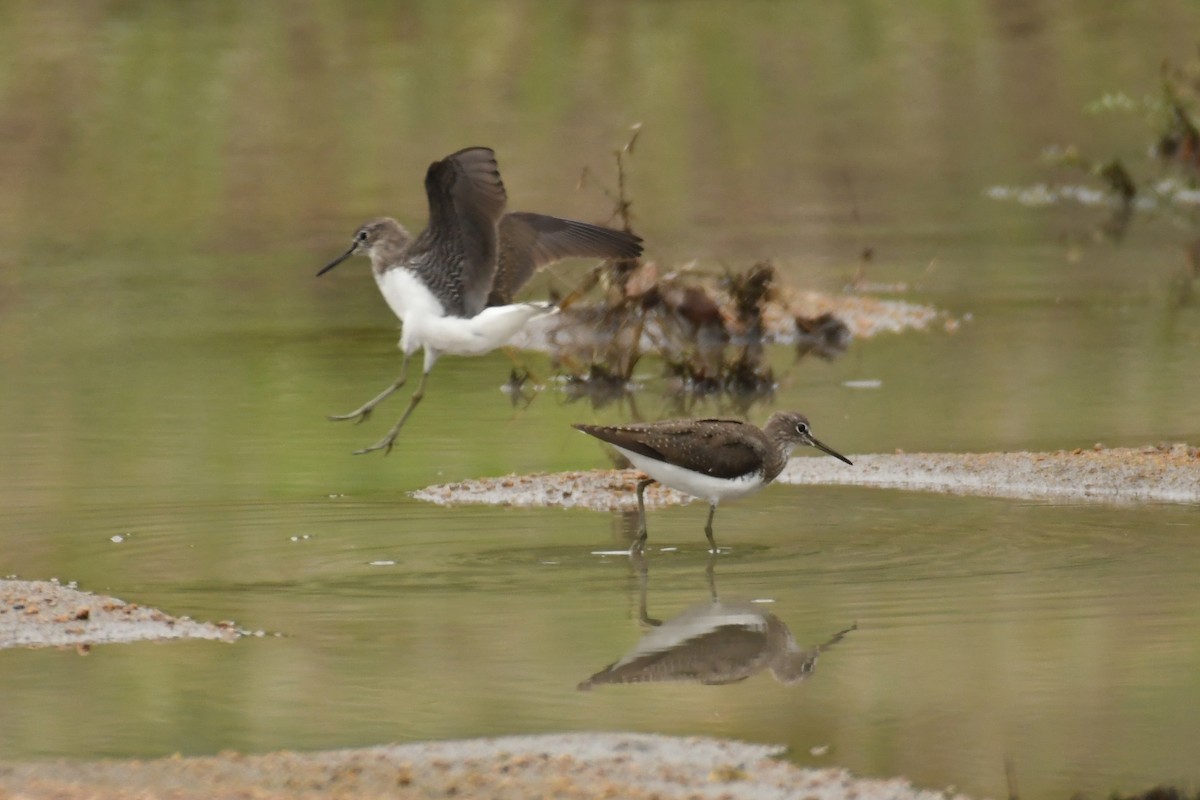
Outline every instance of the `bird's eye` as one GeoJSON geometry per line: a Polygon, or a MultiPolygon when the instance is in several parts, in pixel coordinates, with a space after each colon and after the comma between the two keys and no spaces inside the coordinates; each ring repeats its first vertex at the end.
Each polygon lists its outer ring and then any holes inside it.
{"type": "Polygon", "coordinates": [[[367,230],[361,230],[356,234],[355,239],[356,241],[362,243],[367,241],[368,235],[367,230]]]}
{"type": "Polygon", "coordinates": [[[797,434],[803,435],[805,436],[809,435],[810,431],[808,424],[803,422],[799,422],[801,423],[797,423],[795,429],[797,434]]]}

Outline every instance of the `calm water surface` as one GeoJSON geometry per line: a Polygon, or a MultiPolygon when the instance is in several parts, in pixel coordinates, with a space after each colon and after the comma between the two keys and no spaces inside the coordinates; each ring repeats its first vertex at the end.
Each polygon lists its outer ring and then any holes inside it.
{"type": "MultiPolygon", "coordinates": [[[[382,742],[532,732],[622,729],[788,743],[794,760],[999,796],[1009,755],[1029,797],[1141,789],[1160,781],[1200,782],[1200,551],[1195,507],[1049,504],[868,490],[777,486],[720,512],[714,584],[721,601],[755,601],[808,647],[857,622],[802,683],[784,686],[766,671],[734,685],[575,686],[637,645],[639,577],[627,558],[596,554],[628,543],[634,520],[585,510],[436,509],[406,495],[427,483],[489,475],[605,466],[605,455],[568,423],[629,420],[627,404],[596,409],[549,391],[516,408],[497,390],[510,368],[503,355],[439,363],[426,400],[389,458],[349,455],[382,434],[401,401],[361,427],[324,421],[363,402],[396,372],[395,325],[362,265],[313,279],[364,217],[389,212],[416,226],[424,215],[421,175],[427,162],[469,143],[496,146],[513,206],[605,220],[610,203],[595,185],[575,188],[584,165],[611,183],[610,153],[633,121],[646,124],[629,175],[639,229],[659,263],[743,266],[769,256],[794,284],[838,290],[864,245],[876,248],[872,279],[910,283],[906,298],[972,317],[954,334],[938,329],[857,342],[839,362],[796,362],[785,347],[769,354],[781,385],[750,417],[761,422],[777,406],[804,409],[820,437],[843,452],[1036,450],[1198,439],[1200,312],[1183,279],[1186,232],[1170,220],[1139,218],[1119,246],[1092,237],[1101,212],[1027,209],[987,201],[986,186],[1037,181],[1039,150],[1076,141],[1099,157],[1119,152],[1148,174],[1142,119],[1096,120],[1081,109],[1104,92],[1154,93],[1160,59],[1188,57],[1200,19],[1193,4],[969,4],[902,10],[889,4],[623,3],[370,6],[350,16],[336,3],[195,6],[15,4],[0,19],[0,160],[8,177],[0,191],[0,508],[0,574],[59,579],[201,619],[230,619],[273,635],[226,645],[201,642],[96,647],[86,658],[69,651],[0,651],[0,759],[332,748],[382,742]],[[881,380],[878,390],[846,388],[851,380],[881,380]]],[[[649,614],[665,621],[710,598],[700,505],[653,512],[644,592],[649,614]]],[[[635,401],[645,419],[679,412],[653,379],[635,401]]],[[[580,265],[555,270],[561,286],[579,277],[580,265]]]]}

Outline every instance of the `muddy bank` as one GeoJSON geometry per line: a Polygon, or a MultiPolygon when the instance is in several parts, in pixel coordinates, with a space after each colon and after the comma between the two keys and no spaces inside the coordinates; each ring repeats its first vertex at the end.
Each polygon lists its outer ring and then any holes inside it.
{"type": "Polygon", "coordinates": [[[231,642],[245,633],[229,620],[217,623],[197,622],[187,617],[174,617],[161,611],[107,596],[93,594],[54,582],[42,581],[0,580],[0,649],[18,647],[75,646],[151,640],[182,639],[204,639],[231,642]]]}
{"type": "Polygon", "coordinates": [[[168,758],[145,761],[64,762],[0,765],[0,794],[33,800],[85,798],[187,799],[220,797],[289,798],[408,798],[481,797],[520,800],[532,797],[579,798],[710,798],[768,800],[779,798],[843,799],[948,800],[942,792],[918,790],[902,779],[876,780],[854,778],[842,769],[803,769],[774,758],[782,748],[722,740],[635,734],[593,734],[581,733],[384,746],[304,754],[287,752],[250,756],[230,753],[212,757],[168,758]]]}
{"type": "MultiPolygon", "coordinates": [[[[644,475],[635,469],[617,470],[615,469],[505,476],[493,478],[483,478],[430,486],[410,493],[415,498],[440,505],[477,504],[522,507],[578,507],[603,511],[637,511],[635,491],[637,482],[644,475]]],[[[655,483],[644,492],[645,504],[649,508],[686,504],[692,500],[690,496],[655,483]]]]}
{"type": "MultiPolygon", "coordinates": [[[[1041,453],[925,454],[852,454],[853,468],[829,458],[800,456],[792,459],[778,481],[793,484],[855,485],[988,496],[1107,502],[1200,502],[1200,449],[1183,444],[1126,448],[1094,448],[1041,453]]],[[[635,486],[642,473],[632,470],[596,470],[581,472],[545,473],[476,479],[428,487],[411,493],[414,497],[441,505],[482,504],[528,507],[580,507],[604,511],[636,511],[635,486]]],[[[683,504],[692,499],[678,492],[655,485],[646,490],[647,507],[683,504]]]]}
{"type": "Polygon", "coordinates": [[[1176,444],[1130,448],[1105,448],[1101,446],[1070,451],[963,454],[878,454],[853,456],[853,468],[817,458],[793,458],[778,480],[793,484],[840,484],[1001,497],[1123,503],[1146,502],[1200,503],[1200,450],[1185,444],[1176,444]]]}

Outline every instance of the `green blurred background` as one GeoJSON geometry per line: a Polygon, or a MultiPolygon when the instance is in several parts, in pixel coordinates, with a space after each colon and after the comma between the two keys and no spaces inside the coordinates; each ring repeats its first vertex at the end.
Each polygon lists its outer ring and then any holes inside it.
{"type": "MultiPolygon", "coordinates": [[[[1170,214],[1139,214],[1120,243],[1098,235],[1106,210],[1063,205],[1034,209],[987,199],[987,187],[1044,181],[1043,148],[1075,143],[1097,159],[1119,156],[1147,179],[1166,173],[1147,156],[1154,122],[1145,112],[1088,115],[1086,105],[1107,92],[1157,96],[1160,62],[1195,57],[1200,9],[1195,3],[973,2],[711,2],[8,2],[0,16],[0,574],[66,580],[170,611],[284,634],[227,646],[199,643],[99,647],[86,659],[69,652],[0,651],[0,759],[341,747],[395,740],[592,729],[719,735],[791,744],[795,760],[999,796],[1009,755],[1030,797],[1141,788],[1161,780],[1200,781],[1195,712],[1200,696],[1195,508],[1054,505],[860,490],[778,487],[721,511],[717,588],[727,598],[764,599],[803,644],[859,622],[803,685],[785,688],[764,674],[732,687],[616,686],[578,694],[573,687],[637,642],[636,580],[625,560],[593,554],[626,543],[632,520],[588,511],[430,508],[405,493],[430,483],[495,474],[605,466],[605,455],[567,423],[628,420],[627,405],[595,409],[550,390],[516,409],[498,389],[510,369],[504,355],[445,360],[391,457],[350,456],[382,433],[401,401],[358,428],[324,421],[380,390],[397,372],[396,324],[360,262],[315,280],[364,218],[388,213],[417,229],[426,215],[421,179],[428,163],[468,144],[496,148],[512,206],[604,223],[612,211],[613,151],[644,125],[626,172],[636,226],[653,261],[717,271],[770,257],[791,284],[839,292],[872,246],[871,280],[910,284],[905,298],[971,317],[962,327],[857,341],[841,361],[797,363],[787,347],[769,353],[781,386],[750,414],[759,422],[776,406],[804,409],[820,437],[843,452],[1036,450],[1197,439],[1200,325],[1183,250],[1197,233],[1170,214]],[[876,391],[842,384],[880,379],[876,391]]],[[[650,557],[651,612],[666,619],[707,596],[699,506],[652,513],[651,543],[681,548],[650,557]]],[[[646,418],[672,415],[677,405],[650,379],[636,402],[646,418]]],[[[587,266],[558,266],[549,282],[570,287],[587,266]]]]}

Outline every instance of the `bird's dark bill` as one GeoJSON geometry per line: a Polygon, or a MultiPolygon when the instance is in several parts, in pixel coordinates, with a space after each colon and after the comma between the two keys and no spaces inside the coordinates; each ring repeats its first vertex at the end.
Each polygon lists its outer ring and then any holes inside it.
{"type": "Polygon", "coordinates": [[[357,245],[353,246],[343,254],[325,266],[316,274],[318,277],[331,270],[349,258],[354,254],[357,245]]]}
{"type": "Polygon", "coordinates": [[[810,437],[811,445],[829,455],[834,457],[849,465],[854,465],[849,459],[816,439],[810,437]]]}

